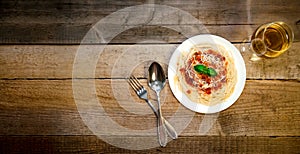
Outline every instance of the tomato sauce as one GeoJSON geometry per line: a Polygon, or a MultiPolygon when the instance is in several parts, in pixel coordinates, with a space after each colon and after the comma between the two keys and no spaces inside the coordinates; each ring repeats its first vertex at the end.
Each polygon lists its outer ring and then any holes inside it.
{"type": "MultiPolygon", "coordinates": [[[[199,92],[202,92],[209,95],[213,93],[212,92],[222,88],[223,85],[226,84],[227,79],[226,78],[227,68],[228,62],[227,62],[225,57],[219,53],[213,50],[209,49],[205,51],[199,51],[199,50],[192,55],[187,59],[186,66],[182,68],[180,68],[180,71],[184,78],[187,84],[191,86],[196,88],[199,92]],[[209,76],[205,74],[201,74],[197,73],[194,69],[194,66],[200,64],[214,69],[217,70],[217,75],[213,77],[209,76]]],[[[189,90],[185,91],[189,94],[191,93],[191,90],[189,90]]]]}

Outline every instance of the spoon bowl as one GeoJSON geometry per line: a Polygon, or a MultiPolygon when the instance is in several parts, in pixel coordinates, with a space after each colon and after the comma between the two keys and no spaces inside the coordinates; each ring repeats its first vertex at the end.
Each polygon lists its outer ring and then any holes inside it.
{"type": "Polygon", "coordinates": [[[164,87],[166,83],[166,78],[163,70],[161,66],[157,62],[153,62],[150,66],[149,68],[149,72],[148,83],[151,88],[156,92],[160,92],[164,87]]]}

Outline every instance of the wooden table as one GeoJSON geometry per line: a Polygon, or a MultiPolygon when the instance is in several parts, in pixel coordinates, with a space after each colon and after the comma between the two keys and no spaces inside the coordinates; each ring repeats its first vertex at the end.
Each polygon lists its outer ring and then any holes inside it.
{"type": "MultiPolygon", "coordinates": [[[[182,1],[95,1],[21,1],[1,1],[0,9],[0,115],[0,153],[64,153],[68,152],[77,153],[156,153],[160,152],[171,153],[298,153],[300,149],[300,82],[300,58],[299,54],[300,46],[300,0],[283,1],[279,0],[267,0],[199,1],[194,0],[182,1]],[[169,59],[176,47],[189,36],[183,33],[193,34],[199,24],[186,22],[186,18],[182,18],[180,12],[184,11],[202,23],[209,33],[224,37],[238,47],[246,36],[251,34],[258,25],[272,21],[284,21],[291,25],[295,33],[295,39],[293,45],[286,53],[275,59],[264,59],[258,62],[249,61],[250,53],[241,53],[246,63],[247,77],[246,85],[243,92],[239,99],[230,108],[217,114],[206,115],[192,112],[181,105],[173,95],[168,84],[163,91],[163,103],[162,110],[164,115],[175,126],[179,126],[171,119],[179,108],[192,117],[186,128],[181,131],[178,139],[169,142],[166,148],[156,147],[140,151],[125,149],[106,143],[103,139],[97,137],[89,128],[81,117],[77,108],[72,86],[75,57],[82,41],[87,33],[97,22],[107,18],[112,13],[123,10],[124,20],[110,19],[111,23],[116,22],[116,26],[121,22],[131,28],[113,37],[98,41],[103,36],[95,36],[91,43],[85,42],[91,49],[105,48],[94,67],[95,73],[91,76],[84,72],[75,79],[90,82],[95,82],[96,88],[95,95],[101,103],[106,112],[115,122],[124,127],[136,130],[141,130],[155,127],[155,117],[145,103],[137,98],[134,92],[127,86],[121,86],[120,91],[127,91],[123,97],[123,101],[134,100],[129,107],[133,110],[147,109],[145,115],[140,115],[129,112],[121,105],[114,95],[114,88],[124,84],[125,75],[129,72],[135,74],[146,87],[147,70],[150,63],[148,57],[152,57],[155,52],[155,60],[160,61],[166,72],[169,59]],[[164,20],[154,22],[150,19],[148,23],[154,23],[135,25],[131,21],[139,22],[144,19],[133,19],[129,17],[139,17],[138,12],[125,12],[130,7],[147,3],[159,5],[165,5],[178,9],[178,14],[169,13],[164,20]],[[128,62],[137,61],[142,63],[128,70],[124,65],[117,65],[122,56],[128,57],[128,62]],[[201,132],[200,125],[205,117],[213,119],[212,128],[206,133],[201,132]]],[[[129,138],[146,138],[150,136],[122,136],[115,132],[108,137],[118,140],[129,138]]],[[[186,118],[186,114],[180,114],[175,117],[186,118]]],[[[96,115],[99,119],[108,118],[103,115],[96,115]]],[[[142,145],[148,142],[138,143],[142,145]]],[[[152,135],[156,133],[154,129],[152,135]]]]}

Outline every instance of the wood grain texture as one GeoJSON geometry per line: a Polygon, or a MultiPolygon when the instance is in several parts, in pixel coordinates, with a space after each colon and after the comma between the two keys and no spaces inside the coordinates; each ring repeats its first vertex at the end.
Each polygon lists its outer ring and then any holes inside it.
{"type": "MultiPolygon", "coordinates": [[[[299,41],[300,28],[298,23],[299,19],[299,10],[300,2],[296,0],[283,1],[277,0],[266,1],[262,2],[258,0],[247,1],[235,0],[229,3],[225,1],[203,1],[192,0],[188,1],[176,1],[175,3],[171,1],[129,1],[125,2],[115,1],[102,1],[98,2],[94,1],[85,2],[77,1],[68,2],[62,1],[49,1],[45,2],[27,1],[1,1],[0,32],[1,32],[0,43],[5,44],[30,44],[34,43],[45,44],[49,43],[56,44],[79,44],[83,38],[91,27],[102,19],[119,10],[132,6],[152,3],[174,7],[179,10],[185,11],[203,23],[212,34],[216,34],[231,39],[229,41],[240,42],[247,36],[252,33],[257,26],[263,23],[273,21],[284,21],[291,25],[295,32],[296,40],[299,41]]],[[[176,15],[171,19],[166,19],[162,22],[150,24],[153,27],[141,27],[127,31],[114,39],[112,43],[134,43],[151,38],[165,41],[171,43],[179,43],[186,37],[169,29],[161,28],[161,26],[167,25],[176,26],[178,30],[191,29],[198,25],[190,25],[190,23],[179,23],[181,17],[176,15]]],[[[131,25],[125,21],[132,21],[130,14],[140,14],[134,11],[132,12],[123,12],[125,15],[124,23],[118,19],[110,21],[116,22],[120,25],[131,25]]]]}
{"type": "MultiPolygon", "coordinates": [[[[80,78],[124,78],[130,74],[131,72],[136,74],[136,76],[144,78],[147,77],[147,69],[153,60],[158,61],[161,63],[166,71],[171,56],[178,45],[168,44],[144,45],[139,44],[135,45],[108,45],[99,56],[98,62],[95,69],[95,75],[87,75],[84,70],[77,76],[72,76],[74,62],[79,46],[69,45],[60,46],[52,45],[4,45],[0,46],[0,78],[5,79],[18,79],[22,78],[37,79],[53,79],[57,78],[62,79],[69,79],[73,77],[80,78]]],[[[300,43],[297,42],[293,44],[291,48],[285,53],[279,57],[274,59],[266,59],[256,62],[250,61],[251,53],[249,52],[242,53],[246,65],[247,79],[300,79],[300,60],[298,52],[300,49],[300,43]]],[[[92,46],[86,46],[92,51],[99,51],[99,48],[104,46],[90,45],[92,46]]],[[[235,44],[238,49],[241,45],[239,44],[235,44]]],[[[86,68],[86,70],[90,70],[94,67],[86,68]]],[[[84,53],[84,50],[80,50],[80,53],[84,53]]],[[[92,58],[87,56],[86,59],[92,58]]]]}
{"type": "MultiPolygon", "coordinates": [[[[79,114],[73,97],[72,84],[72,80],[0,80],[0,121],[1,125],[0,129],[1,135],[91,135],[90,131],[83,122],[79,114]]],[[[299,109],[300,111],[300,99],[299,95],[300,83],[292,81],[280,81],[258,80],[256,81],[247,81],[246,86],[241,96],[235,104],[228,109],[218,114],[207,115],[201,114],[195,114],[191,122],[181,135],[190,136],[201,135],[199,127],[203,118],[208,115],[212,122],[216,117],[217,120],[213,127],[207,134],[214,135],[253,136],[299,136],[300,122],[299,109]]],[[[100,119],[110,117],[120,125],[133,129],[149,129],[155,127],[155,117],[146,103],[138,99],[136,95],[125,80],[107,80],[96,80],[96,92],[101,105],[105,109],[105,113],[96,113],[97,110],[91,111],[93,116],[100,119]],[[121,105],[127,102],[126,109],[121,105]]],[[[168,118],[175,128],[179,127],[181,123],[176,123],[177,120],[183,119],[188,115],[195,113],[181,106],[172,94],[168,84],[162,93],[162,100],[163,104],[162,109],[165,117],[168,118]],[[172,119],[176,113],[176,118],[172,119]]],[[[89,102],[89,96],[85,94],[83,100],[89,102]]],[[[146,80],[142,79],[142,83],[146,86],[146,80]]],[[[84,85],[81,90],[85,90],[84,85]]]]}
{"type": "Polygon", "coordinates": [[[300,139],[293,137],[245,137],[241,136],[237,137],[229,136],[224,137],[220,136],[182,137],[180,137],[176,140],[169,142],[167,147],[163,148],[156,148],[140,151],[128,150],[115,147],[106,143],[94,136],[13,136],[9,137],[5,136],[0,136],[0,148],[3,153],[22,153],[26,152],[31,153],[102,153],[126,153],[130,154],[135,153],[143,153],[147,154],[162,153],[176,153],[174,154],[183,153],[282,153],[286,153],[293,154],[298,152],[300,139]]]}
{"type": "MultiPolygon", "coordinates": [[[[126,1],[114,0],[88,1],[74,0],[70,1],[62,0],[45,1],[27,0],[19,0],[15,1],[1,0],[0,7],[0,153],[299,153],[300,133],[300,59],[299,55],[300,45],[300,0],[270,0],[266,1],[256,0],[232,0],[228,1],[216,0],[209,1],[197,0],[174,1],[168,0],[130,0],[126,1]],[[238,47],[260,24],[273,21],[285,21],[294,29],[295,39],[291,49],[276,59],[264,59],[258,62],[250,62],[251,53],[242,53],[247,68],[247,81],[243,93],[234,105],[218,114],[207,115],[195,113],[183,107],[174,97],[168,85],[162,92],[163,114],[178,131],[181,122],[192,116],[186,128],[180,132],[179,139],[169,142],[167,148],[156,148],[139,151],[126,150],[106,143],[104,139],[97,138],[79,114],[77,100],[74,96],[74,87],[84,92],[94,81],[96,86],[95,93],[80,93],[83,97],[79,99],[87,102],[95,96],[106,111],[99,113],[95,106],[87,104],[87,108],[91,108],[91,120],[102,120],[108,117],[119,125],[129,129],[142,131],[151,130],[147,135],[113,131],[106,134],[110,140],[120,142],[137,141],[156,140],[155,117],[146,103],[140,100],[123,79],[131,73],[135,74],[144,85],[146,85],[147,70],[152,60],[160,62],[166,71],[170,57],[177,46],[183,41],[191,36],[204,33],[219,35],[227,39],[238,47]],[[75,59],[85,54],[87,62],[96,56],[84,51],[80,56],[76,53],[83,38],[94,25],[97,31],[91,32],[89,46],[83,46],[95,53],[107,43],[95,66],[80,67],[80,73],[74,77],[72,73],[75,59]],[[128,7],[151,3],[173,7],[177,12],[166,9],[153,13],[145,6],[146,14],[140,15],[141,11],[132,10],[128,11],[128,7]],[[98,21],[108,18],[106,30],[96,26],[98,21]],[[196,23],[182,15],[183,10],[203,24],[196,23]],[[130,28],[113,37],[115,30],[120,28],[130,28]],[[89,84],[72,85],[73,78],[84,83],[89,84]],[[115,12],[123,9],[122,16],[110,16],[115,12]],[[157,21],[154,17],[160,13],[167,16],[157,21]],[[87,72],[95,68],[93,76],[87,72]],[[146,22],[142,19],[151,19],[146,22]]],[[[149,89],[151,101],[155,104],[155,94],[149,89]]],[[[146,144],[149,142],[141,142],[138,144],[146,144]]]]}
{"type": "MultiPolygon", "coordinates": [[[[152,43],[156,43],[158,41],[169,43],[180,43],[189,37],[200,34],[208,33],[221,36],[228,39],[233,42],[241,42],[255,30],[259,25],[206,25],[205,28],[208,29],[204,32],[197,30],[197,25],[190,25],[186,25],[174,26],[171,27],[179,30],[177,31],[167,28],[160,27],[163,25],[146,26],[134,28],[125,31],[112,38],[114,36],[112,34],[105,37],[106,40],[103,41],[95,36],[91,40],[92,44],[98,43],[101,44],[109,43],[112,44],[133,44],[142,42],[151,44],[152,43]],[[185,36],[181,33],[187,32],[192,29],[191,35],[185,36]],[[108,40],[113,39],[110,41],[108,40]]],[[[0,39],[1,44],[80,44],[91,28],[92,28],[93,24],[70,25],[50,23],[46,25],[42,24],[14,24],[2,24],[0,28],[0,32],[3,34],[0,39]]],[[[296,34],[295,41],[300,41],[296,34]]],[[[299,33],[299,30],[295,32],[299,33]]]]}

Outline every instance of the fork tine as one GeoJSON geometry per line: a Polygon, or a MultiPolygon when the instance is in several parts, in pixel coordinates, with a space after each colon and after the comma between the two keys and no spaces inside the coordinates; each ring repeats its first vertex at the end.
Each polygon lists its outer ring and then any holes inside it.
{"type": "Polygon", "coordinates": [[[132,77],[130,76],[127,81],[128,81],[129,84],[134,90],[135,91],[137,92],[138,91],[138,87],[134,84],[132,77]]]}
{"type": "Polygon", "coordinates": [[[129,77],[128,81],[130,85],[135,91],[136,92],[137,92],[142,89],[141,85],[139,84],[137,78],[136,80],[136,76],[135,78],[133,75],[129,77]]]}
{"type": "Polygon", "coordinates": [[[132,78],[134,83],[138,88],[139,90],[143,89],[143,87],[139,81],[136,77],[132,75],[132,78]]]}

